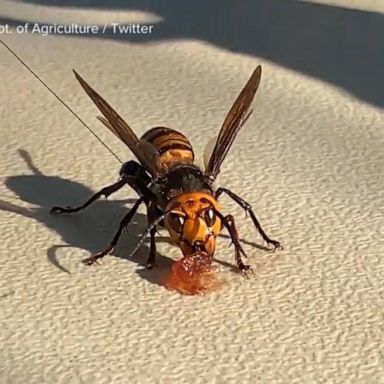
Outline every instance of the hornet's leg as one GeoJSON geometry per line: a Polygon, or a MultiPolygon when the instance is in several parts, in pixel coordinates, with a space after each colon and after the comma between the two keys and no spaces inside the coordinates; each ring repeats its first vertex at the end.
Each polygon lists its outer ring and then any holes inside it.
{"type": "Polygon", "coordinates": [[[121,179],[117,182],[100,190],[100,191],[95,194],[88,200],[84,204],[77,207],[60,207],[56,206],[51,208],[50,213],[72,213],[80,211],[87,207],[102,196],[108,197],[108,196],[122,188],[124,185],[128,184],[132,176],[130,177],[126,176],[121,179]]]}
{"type": "Polygon", "coordinates": [[[151,230],[150,235],[150,244],[149,257],[148,257],[146,265],[147,269],[152,269],[155,263],[156,251],[156,241],[155,237],[156,233],[156,228],[155,228],[151,230]]]}
{"type": "MultiPolygon", "coordinates": [[[[156,232],[156,227],[150,231],[150,243],[149,256],[147,260],[146,265],[147,269],[152,269],[155,263],[156,253],[156,238],[155,240],[156,232]]],[[[147,212],[148,224],[151,225],[156,219],[156,207],[151,203],[148,204],[147,212]]]]}
{"type": "Polygon", "coordinates": [[[249,265],[245,265],[242,260],[241,256],[248,257],[242,248],[240,243],[238,233],[235,224],[234,219],[232,215],[228,215],[224,217],[224,216],[216,210],[216,214],[220,217],[222,224],[222,228],[226,227],[231,237],[232,242],[235,248],[235,260],[238,267],[240,271],[243,275],[247,277],[247,272],[254,272],[249,265]]]}
{"type": "Polygon", "coordinates": [[[90,265],[97,262],[98,259],[100,259],[106,255],[112,253],[120,237],[123,230],[129,223],[135,214],[137,210],[140,205],[144,200],[144,198],[139,198],[135,203],[129,212],[124,216],[119,225],[119,227],[113,239],[107,248],[100,252],[82,261],[86,264],[90,265]]]}
{"type": "Polygon", "coordinates": [[[254,224],[257,229],[265,242],[274,246],[273,251],[277,249],[283,249],[283,247],[279,241],[273,240],[268,237],[258,221],[252,209],[251,205],[231,191],[225,188],[220,188],[216,191],[215,198],[218,199],[221,194],[225,193],[229,196],[247,212],[245,213],[249,213],[254,224]]]}

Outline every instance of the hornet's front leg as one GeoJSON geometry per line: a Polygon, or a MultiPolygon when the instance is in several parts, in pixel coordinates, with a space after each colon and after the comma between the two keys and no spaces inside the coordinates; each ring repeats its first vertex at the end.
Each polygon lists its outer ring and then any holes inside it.
{"type": "MultiPolygon", "coordinates": [[[[157,230],[155,226],[150,232],[150,243],[149,256],[147,260],[146,265],[147,269],[152,269],[155,264],[156,252],[157,254],[156,247],[156,238],[155,238],[157,230]]],[[[157,209],[153,202],[149,202],[147,206],[147,215],[149,227],[156,219],[157,217],[157,209]]]]}
{"type": "Polygon", "coordinates": [[[248,277],[248,272],[254,273],[252,269],[249,265],[244,264],[242,260],[242,256],[248,258],[240,243],[238,233],[236,228],[234,219],[232,215],[228,215],[224,217],[219,211],[215,210],[216,215],[220,218],[221,222],[221,230],[225,227],[228,231],[230,235],[232,243],[235,248],[235,260],[238,267],[240,271],[244,276],[248,277]]]}
{"type": "Polygon", "coordinates": [[[97,263],[97,260],[103,258],[106,254],[111,254],[116,246],[124,228],[127,226],[135,214],[137,210],[140,205],[144,200],[144,198],[139,198],[141,199],[137,200],[131,209],[123,218],[120,223],[117,231],[114,237],[108,247],[107,247],[102,251],[82,261],[88,265],[92,265],[93,263],[97,263]]]}
{"type": "Polygon", "coordinates": [[[152,269],[155,264],[156,252],[156,241],[155,237],[156,233],[156,228],[155,228],[150,231],[150,243],[149,256],[146,263],[146,268],[148,269],[152,269]]]}
{"type": "Polygon", "coordinates": [[[250,215],[253,222],[263,239],[267,244],[273,245],[273,253],[277,249],[283,249],[283,247],[279,241],[273,240],[268,237],[258,221],[252,209],[251,205],[231,191],[225,188],[219,188],[216,192],[215,197],[217,200],[222,193],[226,193],[230,197],[246,211],[250,215]]]}

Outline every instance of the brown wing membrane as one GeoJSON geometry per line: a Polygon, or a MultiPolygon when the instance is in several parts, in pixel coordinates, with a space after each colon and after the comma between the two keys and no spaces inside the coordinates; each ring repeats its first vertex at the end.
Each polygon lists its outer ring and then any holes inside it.
{"type": "Polygon", "coordinates": [[[89,86],[81,76],[74,70],[75,75],[82,87],[96,105],[105,118],[99,116],[99,120],[128,146],[129,148],[144,167],[153,177],[157,177],[158,173],[156,162],[153,158],[153,153],[147,154],[145,150],[148,147],[142,143],[130,127],[117,113],[93,88],[89,86]]]}
{"type": "Polygon", "coordinates": [[[204,173],[214,179],[216,178],[220,171],[220,167],[226,156],[232,144],[240,129],[244,124],[252,112],[249,108],[253,100],[261,78],[261,66],[259,65],[254,71],[252,75],[232,106],[223,124],[219,134],[211,156],[204,173]]]}

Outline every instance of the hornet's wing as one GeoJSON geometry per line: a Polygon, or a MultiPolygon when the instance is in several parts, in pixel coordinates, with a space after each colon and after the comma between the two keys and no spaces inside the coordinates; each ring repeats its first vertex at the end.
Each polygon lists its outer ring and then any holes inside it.
{"type": "Polygon", "coordinates": [[[99,120],[109,129],[126,144],[146,170],[151,174],[153,178],[157,177],[159,172],[158,161],[158,154],[155,148],[149,143],[144,140],[140,140],[136,135],[131,128],[103,98],[91,87],[87,83],[75,70],[74,72],[75,76],[85,91],[96,105],[105,118],[99,116],[99,120]]]}
{"type": "Polygon", "coordinates": [[[205,174],[214,180],[220,172],[220,167],[225,158],[239,131],[246,121],[252,112],[249,109],[259,85],[261,76],[261,66],[259,65],[254,71],[252,75],[234,103],[227,116],[223,124],[210,157],[206,165],[205,174]]]}

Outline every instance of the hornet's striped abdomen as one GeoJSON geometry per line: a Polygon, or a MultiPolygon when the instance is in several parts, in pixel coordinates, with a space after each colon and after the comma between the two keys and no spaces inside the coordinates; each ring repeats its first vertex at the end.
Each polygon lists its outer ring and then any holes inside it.
{"type": "Polygon", "coordinates": [[[164,166],[168,168],[173,165],[181,163],[185,163],[190,164],[194,162],[194,154],[193,149],[189,141],[184,135],[177,131],[166,127],[154,127],[145,133],[141,138],[151,143],[157,150],[160,156],[160,163],[164,166]]]}

